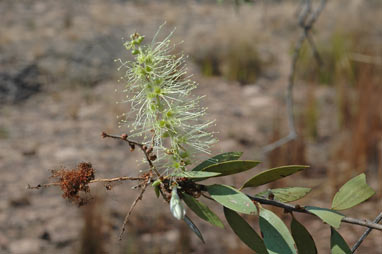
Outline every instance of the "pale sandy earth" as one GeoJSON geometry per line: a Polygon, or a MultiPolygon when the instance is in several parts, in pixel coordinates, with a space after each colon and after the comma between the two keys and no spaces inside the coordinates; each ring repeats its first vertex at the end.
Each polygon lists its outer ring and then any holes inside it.
{"type": "MultiPolygon", "coordinates": [[[[196,73],[195,78],[200,84],[195,94],[207,96],[203,102],[209,109],[208,119],[216,119],[217,136],[220,141],[213,149],[213,155],[225,151],[244,151],[243,158],[265,160],[260,149],[269,142],[277,116],[281,116],[282,135],[287,134],[286,120],[283,99],[289,67],[289,52],[297,33],[295,18],[296,5],[292,3],[269,6],[260,3],[252,7],[242,8],[239,17],[233,7],[187,3],[183,5],[148,3],[135,4],[123,1],[49,1],[0,1],[0,73],[16,73],[28,65],[36,63],[38,71],[32,78],[41,85],[41,91],[24,100],[13,103],[14,96],[1,97],[0,112],[0,253],[80,253],[81,235],[84,221],[81,209],[63,200],[58,188],[27,190],[25,186],[48,182],[50,171],[63,165],[71,167],[82,161],[91,161],[96,170],[96,177],[137,176],[139,168],[135,162],[142,157],[138,152],[131,153],[125,144],[99,137],[102,130],[117,134],[128,130],[118,129],[116,115],[128,110],[128,105],[114,103],[123,96],[113,90],[121,87],[117,82],[116,66],[112,60],[125,54],[121,45],[121,38],[136,30],[151,37],[160,24],[167,20],[166,31],[176,26],[175,41],[185,40],[179,47],[187,53],[197,54],[198,50],[214,47],[214,41],[231,32],[245,36],[257,34],[256,41],[265,57],[273,56],[275,61],[254,84],[244,86],[218,77],[203,77],[196,66],[191,63],[190,70],[196,73]]],[[[127,209],[138,194],[138,190],[132,190],[133,183],[116,184],[109,192],[101,184],[92,186],[92,194],[99,197],[98,206],[100,231],[106,253],[251,253],[234,235],[227,225],[225,229],[213,228],[189,212],[190,216],[203,232],[207,244],[203,244],[179,222],[172,218],[166,203],[154,197],[153,192],[149,190],[133,215],[124,240],[118,241],[118,233],[127,209]]],[[[311,197],[300,203],[328,207],[331,199],[326,183],[325,171],[331,150],[333,133],[338,131],[331,114],[335,96],[333,88],[322,86],[317,88],[322,107],[320,112],[319,135],[324,138],[317,142],[307,141],[305,155],[312,172],[309,178],[299,175],[281,184],[314,187],[311,197]]],[[[305,215],[300,217],[312,234],[321,253],[329,253],[330,228],[318,220],[305,215]]],[[[381,203],[374,198],[358,208],[344,212],[349,216],[372,219],[381,210],[381,203]]],[[[381,232],[372,232],[358,253],[382,253],[381,232]]],[[[337,17],[337,5],[331,2],[321,18],[320,28],[327,28],[344,17],[337,17]]],[[[339,230],[351,247],[364,230],[359,227],[344,225],[339,230]]],[[[266,163],[249,173],[218,181],[224,183],[240,185],[245,177],[267,167],[266,163]]],[[[297,109],[304,101],[306,89],[302,81],[296,84],[297,109]]],[[[362,4],[353,0],[345,9],[351,15],[358,15],[362,4]]],[[[378,184],[372,173],[368,172],[370,183],[376,190],[378,184]]],[[[206,200],[222,219],[223,212],[206,200]]],[[[26,92],[21,89],[15,93],[26,92]]]]}

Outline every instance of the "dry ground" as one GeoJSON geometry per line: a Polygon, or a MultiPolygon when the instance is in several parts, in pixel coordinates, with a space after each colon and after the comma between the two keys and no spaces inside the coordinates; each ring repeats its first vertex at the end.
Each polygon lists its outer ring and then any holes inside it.
{"type": "MultiPolygon", "coordinates": [[[[168,22],[167,30],[177,26],[175,40],[185,40],[180,47],[192,56],[204,48],[213,49],[215,42],[231,33],[235,36],[256,36],[255,43],[265,57],[271,56],[273,62],[253,84],[241,86],[236,82],[217,77],[203,77],[196,66],[191,64],[190,69],[196,73],[195,78],[200,84],[196,94],[207,95],[203,103],[209,108],[208,118],[216,120],[217,137],[220,141],[213,149],[214,154],[224,151],[244,151],[244,158],[264,160],[263,165],[244,176],[222,179],[223,183],[240,184],[244,178],[272,164],[272,160],[262,155],[261,148],[270,141],[276,130],[282,135],[287,134],[285,111],[283,99],[289,67],[290,49],[297,34],[295,13],[297,5],[292,2],[276,5],[258,4],[242,7],[238,12],[231,6],[188,2],[184,5],[114,1],[32,1],[0,1],[0,72],[3,78],[0,88],[19,83],[4,74],[14,77],[28,66],[35,68],[32,74],[22,80],[26,86],[21,86],[12,93],[5,89],[1,99],[0,114],[0,253],[98,253],[90,247],[97,246],[100,253],[250,253],[246,247],[238,241],[229,228],[215,229],[191,215],[203,233],[208,244],[203,244],[170,216],[167,204],[159,200],[149,190],[133,215],[124,240],[118,241],[118,232],[128,207],[138,193],[131,183],[117,184],[108,191],[100,184],[92,186],[92,192],[98,201],[87,208],[79,208],[64,201],[58,188],[27,190],[26,186],[49,181],[50,170],[64,166],[71,167],[81,161],[91,161],[96,170],[96,177],[136,176],[139,172],[135,161],[141,157],[137,152],[130,153],[128,147],[116,141],[101,139],[100,134],[102,130],[118,134],[127,130],[117,128],[116,115],[129,110],[126,104],[114,104],[122,96],[114,90],[120,88],[116,81],[115,67],[112,60],[125,54],[121,45],[121,38],[136,30],[150,37],[164,20],[168,22]],[[91,217],[96,223],[88,222],[91,217]]],[[[319,140],[306,139],[301,162],[312,166],[309,174],[297,176],[280,184],[286,186],[293,185],[313,187],[311,196],[300,203],[330,207],[331,188],[327,175],[331,153],[338,142],[334,137],[341,133],[332,113],[335,101],[335,87],[321,86],[315,90],[320,103],[319,140]]],[[[344,8],[339,1],[328,5],[318,25],[324,32],[351,17],[359,17],[366,6],[354,0],[344,8]]],[[[320,253],[329,253],[329,228],[317,219],[301,216],[317,243],[320,253]]],[[[344,212],[349,216],[372,219],[382,208],[376,197],[352,211],[344,212]]],[[[360,253],[382,253],[380,232],[373,232],[360,249],[360,253]]],[[[345,225],[339,230],[351,246],[364,229],[345,225]]],[[[298,82],[296,88],[297,108],[305,106],[307,89],[306,83],[298,82]]],[[[366,170],[370,183],[376,190],[379,186],[375,171],[366,170]]],[[[376,14],[381,10],[367,10],[376,14]]],[[[215,209],[221,217],[223,212],[215,209]]]]}

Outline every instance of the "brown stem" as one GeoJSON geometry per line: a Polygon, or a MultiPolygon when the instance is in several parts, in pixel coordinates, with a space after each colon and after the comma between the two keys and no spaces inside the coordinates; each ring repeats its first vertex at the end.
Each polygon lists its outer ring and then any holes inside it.
{"type": "MultiPolygon", "coordinates": [[[[293,205],[284,203],[277,201],[258,197],[254,197],[247,195],[251,200],[258,202],[262,204],[269,205],[282,208],[286,210],[286,211],[302,213],[313,215],[315,215],[308,211],[303,207],[297,205],[293,205]]],[[[382,231],[382,225],[367,220],[363,220],[349,217],[343,217],[341,221],[347,223],[355,225],[358,225],[382,231]]]]}
{"type": "MultiPolygon", "coordinates": [[[[119,181],[138,181],[147,179],[144,177],[134,177],[122,176],[124,177],[108,178],[103,179],[103,178],[91,180],[89,183],[95,183],[102,182],[109,183],[119,181]]],[[[28,185],[27,188],[30,189],[37,189],[44,188],[52,186],[58,186],[62,183],[58,182],[52,182],[54,183],[41,184],[35,185],[37,186],[32,186],[28,185]]]]}
{"type": "Polygon", "coordinates": [[[141,200],[146,189],[148,185],[151,181],[151,177],[146,180],[142,189],[140,193],[133,203],[132,204],[128,212],[125,217],[121,230],[119,237],[119,240],[122,240],[123,232],[124,234],[125,230],[127,224],[129,220],[129,218],[132,212],[137,204],[139,200],[141,200]]]}
{"type": "Polygon", "coordinates": [[[118,139],[127,142],[131,147],[133,146],[137,146],[141,149],[145,156],[146,160],[148,163],[150,167],[150,169],[154,171],[159,178],[161,176],[157,169],[155,167],[150,159],[150,155],[145,148],[146,147],[144,144],[131,140],[127,138],[127,134],[125,137],[121,136],[107,134],[106,132],[102,132],[102,137],[104,138],[108,137],[109,138],[118,139]]]}

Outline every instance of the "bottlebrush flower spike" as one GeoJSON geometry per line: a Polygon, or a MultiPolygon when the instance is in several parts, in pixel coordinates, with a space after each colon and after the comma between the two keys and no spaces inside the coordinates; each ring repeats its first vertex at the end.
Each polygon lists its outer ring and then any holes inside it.
{"type": "Polygon", "coordinates": [[[206,131],[214,121],[205,122],[201,121],[207,110],[199,106],[200,97],[192,96],[191,91],[197,87],[196,83],[190,79],[191,76],[187,74],[187,68],[185,64],[186,57],[182,54],[178,55],[170,54],[175,47],[171,42],[172,31],[163,41],[156,42],[156,38],[160,30],[160,28],[149,45],[142,45],[144,37],[136,33],[131,35],[130,40],[124,43],[125,48],[134,56],[134,61],[124,61],[118,59],[121,65],[117,70],[125,69],[126,71],[122,79],[127,83],[124,91],[127,95],[125,102],[129,103],[131,108],[128,114],[124,114],[121,124],[126,123],[130,131],[129,137],[138,137],[142,139],[142,143],[153,147],[156,158],[155,163],[161,173],[167,175],[179,170],[184,171],[186,166],[192,163],[197,153],[209,153],[210,145],[215,142],[212,133],[206,131]]]}

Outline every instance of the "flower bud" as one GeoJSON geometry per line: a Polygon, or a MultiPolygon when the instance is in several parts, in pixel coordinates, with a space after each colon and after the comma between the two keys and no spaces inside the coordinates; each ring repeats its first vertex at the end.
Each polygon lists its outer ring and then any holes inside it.
{"type": "Polygon", "coordinates": [[[177,187],[173,187],[172,192],[172,194],[170,202],[170,210],[172,214],[176,219],[181,220],[183,219],[186,213],[186,211],[178,195],[177,191],[177,187]]]}

